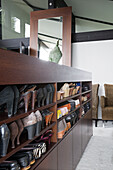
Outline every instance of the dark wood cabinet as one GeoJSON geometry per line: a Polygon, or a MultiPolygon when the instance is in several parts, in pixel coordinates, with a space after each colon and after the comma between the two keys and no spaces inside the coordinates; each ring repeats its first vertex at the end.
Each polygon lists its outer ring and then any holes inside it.
{"type": "Polygon", "coordinates": [[[72,147],[73,145],[72,150],[72,156],[73,166],[73,170],[75,170],[75,168],[77,165],[81,157],[81,120],[80,120],[77,125],[73,128],[72,133],[73,134],[72,137],[72,147]]]}
{"type": "Polygon", "coordinates": [[[88,142],[88,135],[87,130],[88,132],[87,121],[87,113],[81,120],[81,152],[83,153],[85,149],[88,142]]]}
{"type": "Polygon", "coordinates": [[[57,148],[55,148],[44,160],[40,163],[38,167],[35,168],[35,170],[57,170],[57,148]]]}
{"type": "Polygon", "coordinates": [[[6,156],[0,158],[0,163],[1,163],[9,158],[17,152],[28,144],[34,141],[50,129],[52,130],[53,134],[51,140],[51,144],[46,148],[48,148],[46,153],[42,155],[40,159],[36,160],[35,164],[31,166],[31,170],[37,169],[38,170],[75,170],[75,169],[88,142],[92,134],[92,119],[91,112],[92,114],[91,108],[81,118],[82,112],[82,106],[89,102],[91,107],[91,102],[92,98],[91,97],[83,103],[82,100],[82,96],[85,96],[87,94],[92,93],[92,88],[82,93],[82,85],[86,83],[87,84],[91,85],[91,74],[80,70],[69,67],[63,66],[50,62],[42,61],[33,57],[20,54],[13,52],[0,49],[0,78],[1,76],[0,82],[0,86],[7,85],[36,84],[40,88],[44,87],[48,84],[53,84],[55,88],[54,99],[52,103],[39,107],[36,106],[34,110],[30,110],[30,106],[27,113],[20,109],[19,108],[16,115],[9,118],[7,117],[6,113],[1,113],[0,120],[0,126],[4,123],[10,123],[19,119],[21,119],[29,115],[32,111],[34,112],[38,110],[43,111],[41,110],[48,109],[53,112],[52,122],[47,126],[40,132],[39,136],[34,136],[34,138],[29,141],[27,137],[25,138],[21,137],[20,144],[13,149],[9,146],[6,156]],[[72,127],[68,131],[63,137],[60,141],[57,135],[57,129],[59,121],[76,112],[77,119],[78,121],[72,125],[72,127]],[[57,100],[57,93],[60,89],[66,82],[70,84],[71,83],[80,84],[80,89],[77,93],[72,95],[68,94],[68,96],[60,100],[57,100]],[[75,109],[71,111],[69,110],[68,114],[64,115],[57,121],[57,108],[70,99],[79,99],[80,105],[75,107],[75,109]]]}
{"type": "Polygon", "coordinates": [[[72,132],[71,132],[59,143],[58,148],[58,170],[72,170],[72,132]]]}

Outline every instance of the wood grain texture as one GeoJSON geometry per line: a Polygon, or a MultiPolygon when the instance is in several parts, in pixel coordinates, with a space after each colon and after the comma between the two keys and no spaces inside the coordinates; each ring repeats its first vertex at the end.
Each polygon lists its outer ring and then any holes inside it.
{"type": "Polygon", "coordinates": [[[88,72],[77,69],[70,67],[62,65],[62,66],[55,63],[43,61],[34,57],[21,54],[14,52],[1,49],[0,50],[0,85],[13,84],[26,84],[43,83],[47,83],[64,82],[68,82],[87,81],[91,81],[92,77],[92,74],[88,72]]]}

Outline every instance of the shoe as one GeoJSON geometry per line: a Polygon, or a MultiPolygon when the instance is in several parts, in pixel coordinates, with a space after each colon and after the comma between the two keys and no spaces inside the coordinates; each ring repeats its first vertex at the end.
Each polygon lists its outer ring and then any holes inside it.
{"type": "Polygon", "coordinates": [[[0,164],[0,169],[7,168],[5,169],[12,170],[20,170],[20,167],[16,160],[13,160],[9,161],[5,161],[0,164]]]}
{"type": "Polygon", "coordinates": [[[27,130],[28,134],[28,139],[33,139],[35,135],[36,128],[36,124],[37,122],[35,114],[32,112],[30,115],[22,119],[23,124],[25,129],[27,130]]]}
{"type": "Polygon", "coordinates": [[[17,112],[18,105],[19,99],[19,91],[17,87],[15,86],[11,86],[13,90],[14,94],[14,102],[13,106],[14,104],[13,109],[13,114],[15,115],[17,112]]]}
{"type": "Polygon", "coordinates": [[[53,130],[47,130],[40,138],[39,140],[34,140],[37,142],[42,142],[40,141],[48,142],[49,146],[50,144],[51,138],[53,134],[52,131],[53,130]]]}
{"type": "Polygon", "coordinates": [[[43,95],[42,102],[42,106],[44,106],[46,104],[47,94],[48,93],[46,87],[45,87],[41,90],[43,90],[43,95]]]}
{"type": "Polygon", "coordinates": [[[10,131],[10,137],[12,144],[12,148],[15,148],[15,140],[18,135],[19,131],[18,126],[16,123],[17,122],[14,122],[12,123],[8,126],[10,131]]]}
{"type": "Polygon", "coordinates": [[[44,142],[38,142],[38,143],[35,141],[31,143],[26,146],[29,147],[37,148],[37,150],[35,150],[34,154],[36,158],[37,156],[37,158],[41,157],[41,155],[45,153],[47,148],[46,147],[46,143],[44,142]],[[37,151],[38,151],[38,152],[37,153],[37,151]]]}
{"type": "Polygon", "coordinates": [[[22,132],[23,132],[24,128],[24,126],[21,119],[20,119],[16,120],[16,121],[19,131],[17,137],[17,145],[21,144],[20,143],[19,139],[22,132]]]}
{"type": "Polygon", "coordinates": [[[21,170],[26,170],[30,169],[30,164],[29,155],[26,153],[17,153],[13,155],[10,159],[11,160],[16,160],[17,161],[21,168],[21,170]]]}
{"type": "Polygon", "coordinates": [[[67,125],[65,119],[64,119],[58,122],[58,139],[62,139],[67,129],[67,125]]]}
{"type": "Polygon", "coordinates": [[[72,116],[70,115],[65,118],[67,125],[68,129],[66,130],[69,130],[73,124],[72,116]]]}
{"type": "Polygon", "coordinates": [[[54,97],[55,88],[53,84],[51,84],[52,91],[50,99],[50,103],[53,103],[54,97]]]}
{"type": "Polygon", "coordinates": [[[32,93],[36,87],[36,85],[26,85],[21,89],[20,90],[21,95],[20,96],[18,108],[20,109],[21,108],[25,105],[25,113],[28,112],[28,108],[32,94],[32,93]]]}
{"type": "Polygon", "coordinates": [[[0,127],[0,156],[2,157],[6,156],[9,142],[10,136],[10,132],[8,126],[6,124],[2,124],[0,127]]]}
{"type": "Polygon", "coordinates": [[[19,100],[19,103],[18,108],[21,109],[25,104],[25,113],[29,112],[28,111],[28,108],[31,97],[31,92],[29,91],[27,92],[26,92],[23,94],[21,96],[19,100]]]}
{"type": "Polygon", "coordinates": [[[11,87],[12,86],[8,86],[4,88],[0,93],[0,106],[4,104],[8,105],[7,106],[8,113],[8,117],[11,117],[13,114],[13,107],[14,97],[14,93],[11,87]]]}
{"type": "Polygon", "coordinates": [[[38,107],[41,107],[41,102],[44,96],[42,88],[39,88],[37,91],[37,95],[38,107]]]}
{"type": "Polygon", "coordinates": [[[28,149],[29,148],[23,148],[25,149],[21,149],[18,153],[24,153],[28,154],[29,158],[30,165],[33,165],[35,163],[35,159],[33,155],[33,151],[28,149]]]}
{"type": "Polygon", "coordinates": [[[47,92],[46,105],[50,105],[48,104],[52,103],[52,90],[53,92],[51,85],[49,84],[47,85],[46,86],[47,92]]]}
{"type": "Polygon", "coordinates": [[[42,121],[42,116],[39,110],[38,109],[35,113],[36,119],[37,120],[36,127],[36,131],[35,136],[39,136],[39,135],[41,131],[42,121]]]}
{"type": "Polygon", "coordinates": [[[28,144],[28,145],[21,149],[25,149],[32,150],[34,158],[37,159],[39,159],[40,158],[42,154],[41,153],[41,148],[36,146],[34,145],[36,144],[28,144]]]}
{"type": "Polygon", "coordinates": [[[35,91],[32,91],[32,110],[36,109],[35,108],[36,99],[37,95],[37,90],[33,90],[35,91]]]}
{"type": "Polygon", "coordinates": [[[84,92],[90,90],[89,85],[87,84],[83,84],[82,88],[82,92],[84,92]]]}
{"type": "Polygon", "coordinates": [[[52,115],[53,117],[53,112],[51,112],[48,110],[44,110],[40,113],[42,113],[42,118],[43,116],[46,123],[46,127],[47,126],[51,123],[52,115]]]}

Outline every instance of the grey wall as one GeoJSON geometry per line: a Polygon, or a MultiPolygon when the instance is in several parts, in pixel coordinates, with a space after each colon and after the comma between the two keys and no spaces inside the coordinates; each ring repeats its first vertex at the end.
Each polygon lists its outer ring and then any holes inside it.
{"type": "Polygon", "coordinates": [[[32,9],[28,7],[24,2],[23,4],[21,0],[16,2],[15,2],[12,0],[3,0],[1,1],[2,3],[2,36],[3,38],[1,39],[8,39],[17,38],[21,38],[25,37],[25,23],[30,24],[30,13],[32,10],[32,9]],[[21,33],[18,33],[11,29],[11,17],[16,17],[20,19],[21,21],[20,25],[21,29],[21,33]]]}
{"type": "MultiPolygon", "coordinates": [[[[77,68],[84,69],[84,70],[92,72],[92,80],[93,84],[99,83],[100,85],[99,92],[99,96],[104,95],[105,95],[103,84],[106,83],[113,84],[113,46],[113,40],[109,40],[107,41],[97,41],[91,42],[73,43],[72,46],[72,61],[73,65],[72,66],[77,68]]],[[[101,109],[99,105],[99,118],[101,118],[101,109]]]]}
{"type": "Polygon", "coordinates": [[[112,25],[108,25],[100,23],[90,21],[76,18],[76,24],[75,29],[77,33],[80,32],[86,32],[93,31],[106,30],[113,29],[113,26],[112,25]]]}

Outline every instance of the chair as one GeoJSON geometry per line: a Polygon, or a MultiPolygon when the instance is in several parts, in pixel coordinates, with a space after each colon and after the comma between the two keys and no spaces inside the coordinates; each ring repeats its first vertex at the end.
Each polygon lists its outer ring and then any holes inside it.
{"type": "Polygon", "coordinates": [[[95,120],[95,126],[97,127],[98,113],[98,109],[99,99],[98,92],[99,88],[99,84],[96,84],[92,85],[92,119],[95,120]]]}
{"type": "Polygon", "coordinates": [[[108,84],[104,84],[105,92],[105,96],[101,96],[101,102],[102,116],[102,120],[113,120],[113,85],[108,84]]]}

